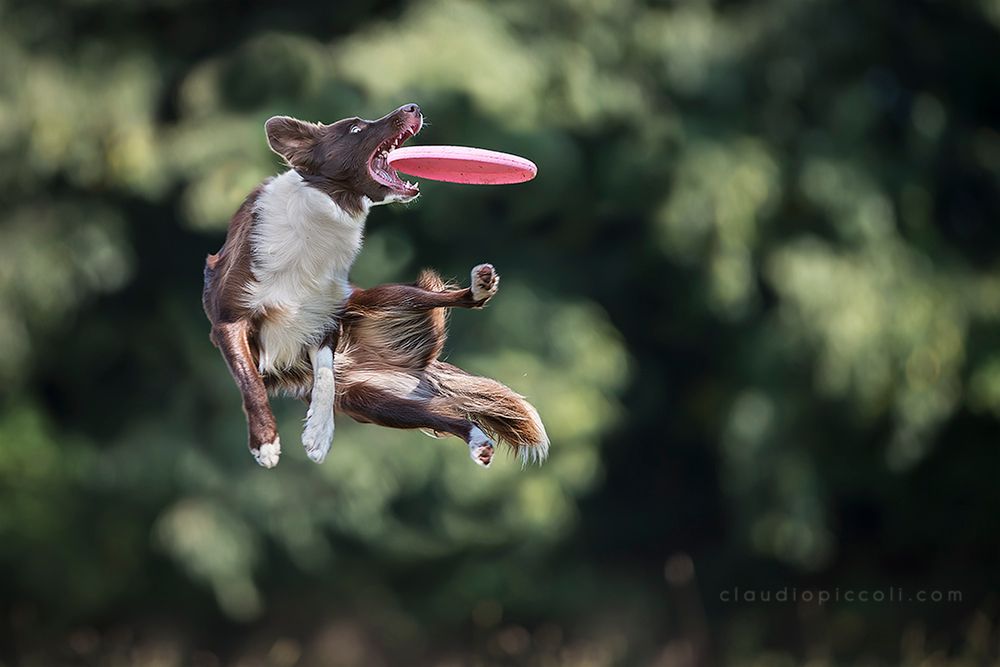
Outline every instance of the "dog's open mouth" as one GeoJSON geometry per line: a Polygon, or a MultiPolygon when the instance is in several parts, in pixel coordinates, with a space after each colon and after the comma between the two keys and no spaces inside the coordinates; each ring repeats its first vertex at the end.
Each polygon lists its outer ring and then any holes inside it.
{"type": "Polygon", "coordinates": [[[419,194],[419,184],[401,180],[397,172],[389,166],[387,159],[389,153],[397,148],[409,138],[416,135],[421,128],[422,122],[419,122],[416,126],[406,125],[399,134],[395,135],[384,142],[377,148],[371,157],[368,164],[369,173],[375,181],[399,194],[412,198],[419,194]]]}

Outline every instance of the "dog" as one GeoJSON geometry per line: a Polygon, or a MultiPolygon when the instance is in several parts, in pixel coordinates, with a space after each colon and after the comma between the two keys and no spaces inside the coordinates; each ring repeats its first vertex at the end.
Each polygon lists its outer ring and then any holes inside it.
{"type": "Polygon", "coordinates": [[[248,447],[258,463],[268,469],[278,464],[281,448],[276,422],[269,404],[269,393],[281,392],[304,399],[309,406],[301,440],[310,460],[323,462],[334,438],[334,406],[359,422],[424,431],[436,437],[452,434],[465,440],[474,461],[486,467],[492,462],[495,438],[507,444],[527,462],[546,459],[549,441],[537,412],[525,399],[496,381],[472,376],[438,359],[445,340],[445,308],[481,308],[495,294],[500,280],[490,264],[474,267],[469,289],[447,287],[435,273],[425,270],[415,284],[358,289],[349,283],[348,273],[361,247],[365,221],[372,206],[414,200],[419,194],[419,184],[404,182],[387,163],[387,154],[420,131],[424,120],[418,105],[408,103],[374,122],[351,117],[329,125],[308,123],[284,116],[273,117],[264,124],[268,144],[286,163],[289,170],[258,185],[232,217],[222,249],[206,258],[203,305],[211,325],[210,341],[220,350],[241,393],[248,426],[248,447]]]}

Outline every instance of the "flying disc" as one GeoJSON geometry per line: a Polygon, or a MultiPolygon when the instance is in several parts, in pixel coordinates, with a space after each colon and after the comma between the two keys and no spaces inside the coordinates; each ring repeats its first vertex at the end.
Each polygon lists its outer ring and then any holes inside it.
{"type": "Polygon", "coordinates": [[[533,179],[538,171],[534,162],[518,156],[489,150],[460,146],[410,146],[396,149],[388,154],[387,162],[394,169],[419,178],[457,183],[494,185],[520,183],[533,179]]]}

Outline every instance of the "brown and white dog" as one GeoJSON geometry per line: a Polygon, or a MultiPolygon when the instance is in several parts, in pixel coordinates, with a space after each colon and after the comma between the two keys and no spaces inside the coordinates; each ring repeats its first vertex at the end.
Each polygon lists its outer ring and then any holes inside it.
{"type": "Polygon", "coordinates": [[[250,450],[260,465],[273,468],[280,456],[280,441],[267,393],[281,391],[309,401],[302,441],[309,457],[319,463],[326,457],[334,434],[334,406],[358,421],[405,429],[421,429],[434,436],[455,435],[467,442],[472,459],[485,467],[492,461],[495,439],[505,442],[527,462],[545,460],[549,441],[537,412],[525,399],[497,381],[471,375],[438,359],[445,341],[446,307],[481,308],[496,292],[500,280],[492,266],[483,263],[472,270],[470,288],[448,288],[434,272],[425,271],[414,285],[385,285],[366,290],[352,287],[347,276],[361,247],[365,220],[372,205],[410,201],[420,194],[417,185],[402,181],[386,160],[387,153],[421,130],[423,119],[419,106],[410,103],[373,122],[351,117],[329,125],[307,123],[286,117],[269,118],[265,126],[269,146],[287,162],[289,170],[257,186],[232,218],[222,250],[206,259],[203,305],[212,325],[211,340],[221,351],[242,394],[248,425],[250,450]]]}

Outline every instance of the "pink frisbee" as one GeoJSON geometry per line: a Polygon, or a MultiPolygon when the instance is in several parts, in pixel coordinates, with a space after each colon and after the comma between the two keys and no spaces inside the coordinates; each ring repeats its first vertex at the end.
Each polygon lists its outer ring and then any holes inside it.
{"type": "Polygon", "coordinates": [[[494,185],[520,183],[533,179],[537,172],[536,164],[524,158],[505,153],[463,146],[412,146],[399,148],[389,153],[387,161],[392,168],[407,174],[420,178],[457,183],[494,185]]]}

